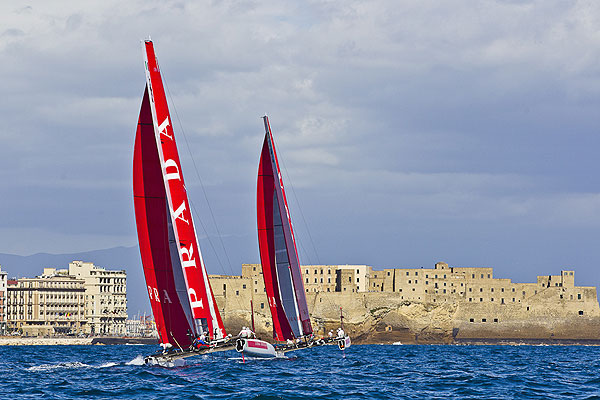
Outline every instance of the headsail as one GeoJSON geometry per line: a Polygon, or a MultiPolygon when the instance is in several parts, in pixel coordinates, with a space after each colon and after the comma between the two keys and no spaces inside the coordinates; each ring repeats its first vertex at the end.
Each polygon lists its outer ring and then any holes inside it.
{"type": "Polygon", "coordinates": [[[260,254],[264,280],[269,304],[273,320],[274,336],[275,340],[283,340],[301,337],[311,334],[312,330],[296,246],[284,188],[268,118],[264,115],[265,136],[259,166],[257,188],[257,219],[260,254]]]}
{"type": "Polygon", "coordinates": [[[162,324],[161,342],[176,345],[188,345],[190,338],[185,339],[188,332],[195,335],[203,333],[212,338],[225,337],[225,331],[208,278],[199,248],[166,99],[162,81],[152,42],[144,41],[144,49],[146,73],[146,90],[140,118],[138,136],[144,136],[140,140],[148,149],[148,153],[155,152],[151,161],[139,152],[136,137],[136,153],[139,157],[134,157],[134,191],[138,234],[149,295],[157,325],[162,324]],[[160,269],[169,270],[169,300],[164,300],[157,286],[164,277],[155,273],[160,269]],[[156,317],[164,314],[167,307],[178,302],[185,318],[172,319],[156,317]],[[146,243],[150,231],[161,237],[160,246],[154,248],[154,243],[146,243]],[[139,189],[136,193],[136,186],[151,194],[138,201],[139,189]],[[143,212],[150,198],[154,199],[152,213],[143,212]],[[170,268],[164,268],[162,263],[170,264],[170,268]]]}

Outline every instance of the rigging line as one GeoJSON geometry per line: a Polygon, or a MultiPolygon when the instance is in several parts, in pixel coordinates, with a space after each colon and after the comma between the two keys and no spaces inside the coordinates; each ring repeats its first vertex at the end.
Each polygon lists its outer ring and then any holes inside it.
{"type": "MultiPolygon", "coordinates": [[[[281,165],[282,163],[289,185],[287,186],[291,187],[294,198],[302,219],[315,255],[317,259],[317,264],[321,264],[319,255],[314,244],[310,230],[303,213],[297,196],[288,171],[284,161],[282,160],[281,165]]],[[[278,150],[277,145],[274,140],[273,142],[276,148],[277,153],[279,153],[279,148],[278,150]]],[[[304,250],[307,255],[309,253],[304,250]]]]}
{"type": "MultiPolygon", "coordinates": [[[[228,263],[229,268],[233,274],[233,271],[230,259],[223,242],[222,236],[220,232],[211,206],[202,180],[193,155],[179,116],[176,107],[165,78],[164,80],[167,91],[181,130],[183,136],[198,179],[206,202],[215,228],[228,263]]],[[[201,221],[201,223],[214,252],[218,260],[219,258],[213,245],[208,232],[204,227],[201,221]]],[[[198,212],[195,212],[200,220],[198,212]]],[[[222,266],[220,259],[218,263],[222,266]]],[[[164,71],[160,70],[163,72],[163,76],[165,76],[164,71]]],[[[225,272],[223,268],[221,269],[225,272]]]]}
{"type": "MultiPolygon", "coordinates": [[[[228,263],[230,276],[235,276],[230,259],[225,247],[211,206],[202,180],[194,158],[181,121],[176,108],[174,101],[167,83],[166,76],[163,70],[161,70],[163,76],[164,86],[165,86],[179,125],[184,139],[198,179],[200,183],[204,197],[210,212],[212,220],[216,230],[228,263]]],[[[221,271],[227,276],[227,273],[212,241],[209,233],[193,202],[188,195],[188,200],[190,203],[191,207],[207,237],[209,243],[212,250],[215,255],[221,271]]],[[[236,295],[236,300],[241,310],[245,308],[240,304],[240,300],[236,295]]]]}
{"type": "MultiPolygon", "coordinates": [[[[293,196],[294,196],[298,210],[299,210],[307,232],[316,257],[317,257],[317,265],[323,265],[320,261],[320,259],[310,233],[310,230],[307,223],[303,213],[293,185],[291,181],[289,173],[283,159],[279,158],[283,167],[285,171],[286,178],[289,184],[288,187],[291,187],[293,196]]],[[[326,302],[335,308],[337,306],[330,298],[328,293],[323,291],[321,298],[325,298],[326,302]]],[[[279,149],[276,144],[274,140],[273,141],[276,152],[280,155],[279,149]]],[[[301,249],[305,251],[303,247],[301,241],[300,243],[301,249]]]]}

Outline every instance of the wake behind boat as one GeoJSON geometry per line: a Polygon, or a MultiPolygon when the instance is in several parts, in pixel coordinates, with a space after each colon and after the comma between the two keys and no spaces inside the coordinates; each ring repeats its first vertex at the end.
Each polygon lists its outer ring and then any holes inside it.
{"type": "Polygon", "coordinates": [[[209,352],[233,349],[236,340],[226,333],[209,281],[198,243],[185,185],[162,80],[152,41],[147,39],[143,44],[146,75],[146,86],[143,97],[136,134],[133,163],[133,194],[139,245],[148,294],[159,336],[162,351],[146,358],[146,363],[169,364],[188,357],[209,352]]]}

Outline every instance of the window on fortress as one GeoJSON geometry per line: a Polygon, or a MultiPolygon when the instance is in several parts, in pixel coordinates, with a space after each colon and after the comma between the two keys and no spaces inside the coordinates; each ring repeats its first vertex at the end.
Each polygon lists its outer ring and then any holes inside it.
{"type": "Polygon", "coordinates": [[[446,274],[445,273],[443,277],[444,277],[445,280],[446,278],[446,274]]]}
{"type": "Polygon", "coordinates": [[[415,276],[418,276],[418,272],[415,272],[415,276]]]}
{"type": "Polygon", "coordinates": [[[472,298],[469,298],[469,302],[472,302],[472,298]]]}
{"type": "Polygon", "coordinates": [[[314,273],[314,274],[318,274],[318,272],[315,268],[314,273]]]}
{"type": "Polygon", "coordinates": [[[483,302],[483,298],[480,298],[480,302],[483,302]]]}
{"type": "Polygon", "coordinates": [[[308,276],[309,273],[309,270],[307,269],[306,268],[305,272],[308,276]]]}
{"type": "Polygon", "coordinates": [[[329,268],[328,270],[328,274],[331,274],[331,270],[329,268]]]}
{"type": "Polygon", "coordinates": [[[408,283],[411,284],[413,282],[410,280],[408,280],[408,283]]]}
{"type": "Polygon", "coordinates": [[[253,267],[253,271],[256,271],[256,267],[253,267]]]}
{"type": "Polygon", "coordinates": [[[428,285],[428,281],[425,281],[425,285],[428,285]]]}
{"type": "Polygon", "coordinates": [[[239,295],[239,291],[236,291],[236,295],[240,296],[239,295]]]}
{"type": "Polygon", "coordinates": [[[491,298],[491,302],[495,301],[494,300],[494,298],[491,298]]]}
{"type": "Polygon", "coordinates": [[[243,284],[243,287],[241,288],[246,289],[246,284],[243,284]]]}
{"type": "Polygon", "coordinates": [[[578,300],[581,300],[582,297],[580,293],[578,293],[577,297],[578,295],[578,300]]]}
{"type": "Polygon", "coordinates": [[[321,276],[323,273],[323,269],[321,269],[320,272],[321,276]]]}
{"type": "Polygon", "coordinates": [[[494,322],[497,323],[498,323],[498,318],[494,318],[494,322]]]}
{"type": "Polygon", "coordinates": [[[261,307],[260,305],[261,309],[264,309],[264,303],[261,303],[261,307]]]}
{"type": "Polygon", "coordinates": [[[473,323],[474,321],[474,319],[472,318],[470,318],[470,322],[473,323]]]}
{"type": "Polygon", "coordinates": [[[563,295],[561,293],[560,298],[561,299],[563,299],[563,295]]]}
{"type": "Polygon", "coordinates": [[[484,278],[484,274],[481,274],[481,278],[484,278]]]}
{"type": "Polygon", "coordinates": [[[418,280],[415,280],[415,284],[418,284],[418,280]]]}
{"type": "Polygon", "coordinates": [[[472,278],[474,279],[475,278],[475,274],[472,274],[472,278]]]}
{"type": "Polygon", "coordinates": [[[486,318],[482,318],[482,322],[486,323],[484,322],[486,322],[486,318]]]}
{"type": "Polygon", "coordinates": [[[320,283],[323,283],[323,278],[320,278],[320,283]]]}
{"type": "Polygon", "coordinates": [[[359,277],[357,277],[356,280],[357,284],[359,281],[359,277]]]}
{"type": "Polygon", "coordinates": [[[428,274],[427,273],[425,277],[428,278],[428,274]]]}
{"type": "Polygon", "coordinates": [[[327,291],[328,292],[330,292],[330,288],[328,286],[327,291]]]}
{"type": "Polygon", "coordinates": [[[357,268],[356,273],[360,273],[359,268],[358,270],[357,268]]]}
{"type": "Polygon", "coordinates": [[[390,272],[388,270],[387,275],[388,276],[390,276],[390,272]]]}
{"type": "Polygon", "coordinates": [[[328,283],[331,283],[331,278],[328,278],[328,283]]]}
{"type": "Polygon", "coordinates": [[[578,313],[579,315],[583,315],[583,311],[581,309],[578,313]]]}
{"type": "Polygon", "coordinates": [[[317,283],[317,278],[314,278],[314,283],[317,283]]]}
{"type": "Polygon", "coordinates": [[[483,288],[480,288],[480,292],[483,292],[483,288]]]}
{"type": "Polygon", "coordinates": [[[406,276],[410,275],[409,274],[408,270],[406,273],[406,276]]]}
{"type": "MultiPolygon", "coordinates": [[[[445,294],[446,293],[446,289],[443,289],[443,293],[445,294]]],[[[414,289],[413,288],[413,290],[414,290],[414,289]]]]}
{"type": "Polygon", "coordinates": [[[352,282],[352,277],[349,277],[349,282],[352,282]]]}
{"type": "Polygon", "coordinates": [[[309,283],[309,278],[306,278],[306,283],[309,283]]]}
{"type": "Polygon", "coordinates": [[[512,298],[512,302],[515,302],[515,298],[512,298]]]}

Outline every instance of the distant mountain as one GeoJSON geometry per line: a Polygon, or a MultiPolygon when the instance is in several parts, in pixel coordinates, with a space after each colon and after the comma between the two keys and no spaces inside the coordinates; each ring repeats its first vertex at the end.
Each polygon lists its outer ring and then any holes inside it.
{"type": "Polygon", "coordinates": [[[144,279],[139,250],[137,246],[131,247],[120,247],[69,254],[55,254],[39,253],[28,256],[23,256],[0,253],[0,265],[3,271],[7,271],[9,278],[34,277],[42,274],[44,267],[67,268],[70,262],[76,260],[91,262],[100,267],[108,269],[125,270],[127,274],[127,288],[128,316],[133,317],[138,313],[150,313],[150,305],[146,293],[144,279]]]}

